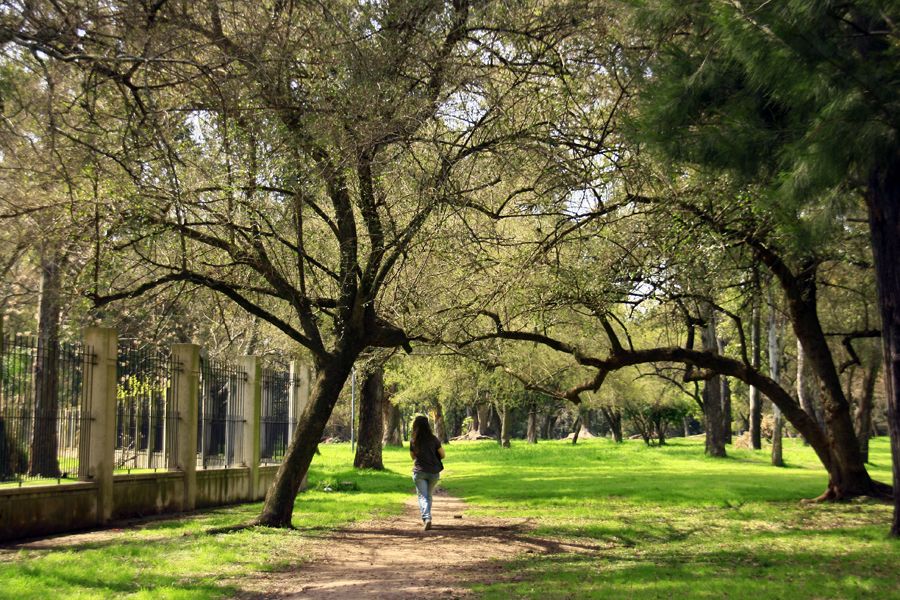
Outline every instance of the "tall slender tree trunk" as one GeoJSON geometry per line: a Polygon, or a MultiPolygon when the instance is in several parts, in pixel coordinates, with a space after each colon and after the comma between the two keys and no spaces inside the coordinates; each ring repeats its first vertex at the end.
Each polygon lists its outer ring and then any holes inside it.
{"type": "Polygon", "coordinates": [[[538,441],[538,412],[536,403],[530,403],[527,418],[527,430],[526,435],[527,443],[532,444],[536,444],[538,441]]]}
{"type": "MultiPolygon", "coordinates": [[[[772,293],[770,288],[769,303],[768,342],[770,373],[770,378],[780,384],[780,365],[781,353],[778,338],[777,318],[772,293]]],[[[778,406],[773,404],[773,411],[774,421],[772,439],[771,461],[774,466],[784,466],[782,437],[783,431],[783,419],[782,412],[778,406]]]]}
{"type": "Polygon", "coordinates": [[[359,408],[359,418],[358,439],[354,463],[354,467],[380,470],[384,469],[382,457],[384,384],[383,368],[369,366],[365,370],[361,388],[359,408]]]}
{"type": "MultiPolygon", "coordinates": [[[[749,426],[751,445],[753,449],[758,450],[762,448],[761,439],[762,399],[758,388],[754,386],[749,386],[749,426]]],[[[758,298],[754,300],[751,319],[751,364],[754,369],[759,370],[761,363],[761,314],[758,298]]]]}
{"type": "Polygon", "coordinates": [[[41,256],[41,278],[37,354],[34,366],[35,398],[34,413],[34,421],[30,446],[28,471],[29,475],[55,478],[61,475],[58,459],[58,447],[57,424],[59,408],[58,390],[59,386],[58,356],[59,348],[59,329],[61,310],[61,285],[60,260],[56,253],[45,249],[41,256]]]}
{"type": "Polygon", "coordinates": [[[505,448],[509,448],[511,444],[510,442],[512,423],[512,416],[513,410],[504,404],[500,410],[501,428],[500,445],[505,448]]]}
{"type": "Polygon", "coordinates": [[[864,371],[862,394],[859,399],[854,417],[856,422],[857,437],[859,442],[860,453],[866,463],[869,461],[869,441],[872,435],[872,412],[874,401],[874,394],[877,377],[879,370],[877,363],[864,371]]]}
{"type": "Polygon", "coordinates": [[[332,360],[316,365],[318,369],[308,405],[300,416],[293,435],[292,441],[268,491],[261,514],[256,520],[257,524],[275,527],[291,527],[291,517],[295,500],[301,483],[306,474],[331,414],[358,354],[347,351],[332,356],[332,360]]]}
{"type": "MultiPolygon", "coordinates": [[[[720,376],[721,386],[722,416],[722,424],[724,440],[726,444],[732,444],[732,423],[733,419],[732,412],[731,388],[729,378],[724,376],[720,376]]],[[[719,354],[725,355],[726,349],[728,342],[725,338],[719,337],[717,341],[718,350],[719,354]]]]}
{"type": "Polygon", "coordinates": [[[891,535],[900,538],[900,149],[895,149],[870,173],[866,197],[874,257],[879,306],[881,311],[885,393],[891,440],[891,449],[893,464],[894,511],[891,535]]]}
{"type": "MultiPolygon", "coordinates": [[[[703,404],[705,424],[706,454],[710,456],[721,457],[726,456],[723,422],[722,388],[720,375],[715,375],[704,383],[703,404]]],[[[706,325],[703,329],[701,337],[704,349],[718,354],[718,342],[715,311],[709,306],[706,325]]]]}

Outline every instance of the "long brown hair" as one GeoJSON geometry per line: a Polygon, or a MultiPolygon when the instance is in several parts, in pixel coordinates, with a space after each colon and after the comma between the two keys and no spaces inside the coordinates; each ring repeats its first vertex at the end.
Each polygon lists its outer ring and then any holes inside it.
{"type": "Polygon", "coordinates": [[[427,416],[420,415],[415,418],[412,426],[412,430],[410,438],[410,448],[413,453],[417,455],[419,447],[421,441],[428,440],[435,437],[431,430],[427,416]]]}

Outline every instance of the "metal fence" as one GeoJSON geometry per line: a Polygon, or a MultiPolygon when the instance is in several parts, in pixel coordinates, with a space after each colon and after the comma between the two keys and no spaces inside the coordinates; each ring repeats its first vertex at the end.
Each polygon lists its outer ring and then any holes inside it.
{"type": "Polygon", "coordinates": [[[238,463],[243,454],[243,430],[246,422],[243,414],[244,396],[244,383],[247,379],[247,374],[238,367],[221,360],[202,358],[200,378],[198,428],[198,460],[197,465],[200,469],[230,467],[238,463]]]}
{"type": "Polygon", "coordinates": [[[173,462],[169,459],[177,456],[177,418],[175,397],[177,364],[169,351],[155,348],[120,347],[118,352],[117,369],[115,449],[115,471],[130,471],[134,469],[166,469],[173,462]]]}
{"type": "Polygon", "coordinates": [[[270,369],[264,369],[262,373],[262,397],[260,431],[260,459],[262,464],[277,464],[283,460],[289,440],[289,435],[291,424],[289,420],[289,406],[291,377],[289,372],[270,369]]]}
{"type": "Polygon", "coordinates": [[[90,415],[86,405],[86,390],[90,390],[90,370],[91,353],[82,346],[73,344],[43,344],[31,337],[17,336],[0,340],[0,482],[17,482],[21,484],[27,481],[78,479],[80,467],[87,468],[89,444],[79,442],[90,437],[90,415]]]}

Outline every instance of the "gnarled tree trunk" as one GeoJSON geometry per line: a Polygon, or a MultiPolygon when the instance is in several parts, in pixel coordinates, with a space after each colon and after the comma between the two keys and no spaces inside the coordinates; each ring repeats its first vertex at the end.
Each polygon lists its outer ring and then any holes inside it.
{"type": "Polygon", "coordinates": [[[824,428],[824,416],[820,408],[816,392],[814,386],[810,385],[811,381],[815,376],[810,372],[801,340],[797,340],[797,364],[796,387],[798,399],[802,408],[824,428]]]}
{"type": "Polygon", "coordinates": [[[490,403],[483,403],[476,406],[476,422],[477,430],[479,435],[488,436],[491,434],[491,414],[492,408],[490,403]]]}

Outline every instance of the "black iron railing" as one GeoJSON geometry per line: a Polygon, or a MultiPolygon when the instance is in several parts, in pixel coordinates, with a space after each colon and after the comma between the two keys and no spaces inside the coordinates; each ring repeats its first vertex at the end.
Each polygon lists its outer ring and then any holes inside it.
{"type": "Polygon", "coordinates": [[[291,379],[289,372],[270,369],[264,369],[262,375],[262,399],[260,429],[260,456],[262,464],[277,464],[283,460],[289,441],[290,424],[289,419],[289,403],[291,379]]]}
{"type": "Polygon", "coordinates": [[[79,478],[79,467],[84,471],[88,463],[89,443],[80,443],[89,439],[90,421],[86,392],[90,389],[91,355],[82,345],[60,343],[48,344],[31,337],[17,336],[0,340],[0,482],[16,482],[20,485],[28,481],[73,480],[79,478]]]}
{"type": "Polygon", "coordinates": [[[177,454],[177,426],[175,392],[176,362],[168,350],[155,348],[120,346],[118,354],[117,369],[115,444],[115,471],[150,470],[166,469],[174,464],[174,458],[177,454]]]}
{"type": "Polygon", "coordinates": [[[231,467],[242,463],[243,457],[243,436],[245,424],[244,410],[244,384],[247,379],[246,373],[237,366],[221,360],[202,358],[201,362],[200,385],[198,407],[198,468],[231,467]]]}

